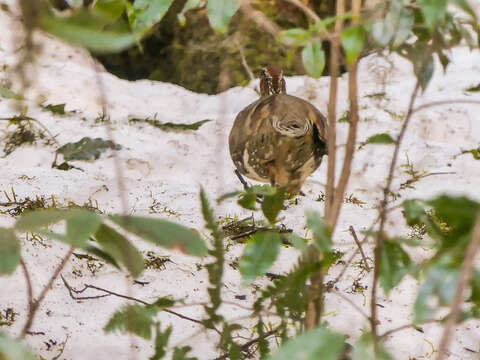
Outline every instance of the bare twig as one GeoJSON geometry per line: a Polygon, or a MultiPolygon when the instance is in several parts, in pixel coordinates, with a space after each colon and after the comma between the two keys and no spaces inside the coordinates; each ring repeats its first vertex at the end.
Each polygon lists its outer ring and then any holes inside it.
{"type": "Polygon", "coordinates": [[[350,232],[361,254],[365,267],[367,271],[370,271],[370,268],[368,264],[367,259],[365,255],[361,244],[353,227],[354,226],[350,226],[349,229],[350,232]]]}
{"type": "MultiPolygon", "coordinates": [[[[329,92],[328,115],[328,155],[327,180],[326,190],[325,215],[328,224],[331,225],[331,214],[334,201],[334,197],[336,153],[336,114],[337,90],[339,70],[340,42],[338,36],[332,38],[331,42],[330,63],[330,87],[329,92]]],[[[345,5],[343,0],[336,1],[336,13],[337,19],[335,23],[335,33],[340,34],[342,30],[343,24],[341,17],[343,15],[345,5]]]]}
{"type": "Polygon", "coordinates": [[[298,0],[286,0],[291,3],[303,11],[307,17],[308,17],[315,22],[320,22],[321,20],[319,16],[309,7],[304,3],[298,0]]]}
{"type": "Polygon", "coordinates": [[[46,295],[51,288],[53,283],[60,273],[66,264],[75,249],[72,247],[63,258],[59,264],[50,278],[48,282],[42,290],[40,294],[37,299],[32,302],[27,315],[27,320],[19,336],[20,339],[23,339],[30,328],[33,322],[34,317],[40,305],[44,299],[46,295]]]}
{"type": "MultiPolygon", "coordinates": [[[[104,297],[110,296],[114,296],[133,301],[140,303],[144,305],[153,305],[145,301],[131,296],[130,296],[117,293],[110,290],[95,286],[94,285],[84,284],[84,288],[79,290],[72,288],[63,276],[61,276],[62,280],[70,295],[72,299],[79,300],[87,300],[98,299],[104,297]],[[92,289],[106,293],[104,294],[93,296],[80,296],[74,295],[82,293],[88,289],[92,289]]],[[[204,326],[203,322],[199,320],[191,318],[174,311],[164,308],[160,311],[163,311],[169,313],[178,317],[204,326]]],[[[214,329],[220,336],[222,334],[216,329],[214,329]]],[[[201,304],[195,304],[196,306],[201,304]]]]}
{"type": "Polygon", "coordinates": [[[356,310],[366,319],[369,321],[370,321],[370,319],[369,315],[364,312],[361,308],[350,299],[340,292],[334,289],[330,292],[338,296],[348,303],[356,310]]]}
{"type": "MultiPolygon", "coordinates": [[[[336,225],[340,212],[342,206],[342,202],[350,176],[352,164],[354,156],[357,133],[357,128],[359,119],[358,96],[357,71],[358,65],[358,60],[348,65],[348,87],[350,106],[350,114],[349,129],[348,133],[344,160],[340,176],[336,187],[331,210],[329,214],[329,223],[332,228],[332,234],[336,225]]],[[[361,4],[360,0],[356,0],[352,1],[353,13],[355,17],[354,24],[358,23],[358,17],[360,13],[361,4]]]]}
{"type": "Polygon", "coordinates": [[[480,248],[480,213],[477,217],[472,234],[472,237],[469,245],[466,251],[465,257],[461,267],[457,282],[456,292],[451,304],[451,310],[446,322],[439,346],[437,360],[443,360],[447,354],[447,349],[451,340],[453,330],[460,316],[463,300],[464,293],[472,276],[474,269],[474,263],[475,257],[480,248]]]}
{"type": "Polygon", "coordinates": [[[258,10],[254,9],[250,6],[250,0],[241,0],[240,11],[249,19],[256,23],[258,27],[262,29],[270,34],[275,37],[282,31],[282,28],[274,22],[269,19],[265,14],[258,10]]]}
{"type": "Polygon", "coordinates": [[[20,260],[20,264],[22,268],[24,275],[27,288],[28,300],[28,305],[29,313],[33,304],[33,292],[31,278],[27,267],[25,262],[23,258],[21,256],[20,260]]]}
{"type": "Polygon", "coordinates": [[[412,115],[413,113],[413,106],[419,90],[420,88],[420,82],[417,80],[409,102],[407,114],[404,121],[395,145],[387,179],[386,185],[383,191],[383,198],[380,204],[380,210],[379,212],[380,222],[376,245],[374,251],[374,274],[372,283],[370,304],[371,314],[371,326],[374,339],[375,349],[377,345],[377,330],[376,293],[379,276],[380,261],[384,238],[384,227],[386,222],[388,198],[390,192],[390,188],[393,180],[394,172],[398,158],[399,150],[404,136],[412,115]]]}
{"type": "MultiPolygon", "coordinates": [[[[244,351],[248,350],[251,346],[255,344],[261,340],[273,335],[278,332],[279,328],[277,328],[272,330],[265,333],[263,337],[258,337],[252,340],[251,340],[244,344],[240,346],[240,351],[244,351]]],[[[231,354],[227,353],[219,357],[215,358],[215,360],[224,360],[229,358],[230,355],[231,354]]]]}
{"type": "Polygon", "coordinates": [[[245,54],[244,50],[242,46],[238,40],[235,40],[234,42],[236,46],[239,51],[242,63],[242,65],[247,73],[251,81],[255,80],[255,77],[253,73],[246,60],[245,54]]]}
{"type": "MultiPolygon", "coordinates": [[[[405,330],[411,328],[417,329],[419,324],[413,324],[409,323],[411,324],[406,324],[393,329],[389,330],[382,334],[378,336],[378,340],[380,341],[384,339],[388,336],[394,333],[405,330]]],[[[431,323],[439,322],[442,320],[432,319],[422,323],[421,325],[431,323]]]]}
{"type": "Polygon", "coordinates": [[[475,104],[480,105],[480,101],[476,100],[459,99],[455,99],[453,100],[447,100],[435,101],[428,103],[422,104],[412,110],[412,114],[423,110],[428,108],[433,107],[444,105],[465,104],[475,104]]]}

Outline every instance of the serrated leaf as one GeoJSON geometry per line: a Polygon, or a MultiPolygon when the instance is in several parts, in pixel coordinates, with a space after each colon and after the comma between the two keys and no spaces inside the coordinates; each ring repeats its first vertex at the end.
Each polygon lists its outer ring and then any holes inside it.
{"type": "Polygon", "coordinates": [[[155,324],[156,334],[154,344],[154,346],[155,352],[153,356],[148,359],[151,360],[159,360],[163,359],[166,354],[166,346],[167,348],[169,338],[173,329],[170,325],[165,331],[161,330],[159,322],[155,324]]]}
{"type": "Polygon", "coordinates": [[[59,154],[62,154],[66,162],[67,161],[77,160],[86,161],[92,161],[98,159],[102,153],[109,149],[113,150],[117,150],[122,149],[120,145],[116,144],[110,140],[105,140],[98,138],[93,139],[89,137],[85,137],[77,142],[73,143],[68,143],[62,146],[55,151],[59,154]]]}
{"type": "Polygon", "coordinates": [[[284,343],[279,349],[267,358],[269,360],[316,360],[320,359],[325,360],[338,360],[345,346],[345,338],[343,335],[335,333],[324,327],[320,327],[315,329],[309,330],[302,333],[284,343]]]}
{"type": "Polygon", "coordinates": [[[8,99],[22,100],[23,98],[24,97],[18,94],[17,94],[5,86],[0,84],[0,97],[2,97],[8,99]]]}
{"type": "Polygon", "coordinates": [[[137,31],[143,31],[149,28],[161,20],[168,10],[173,0],[134,0],[133,7],[135,11],[135,14],[132,25],[133,29],[137,31]]]}
{"type": "Polygon", "coordinates": [[[359,340],[355,344],[352,353],[351,360],[392,360],[392,358],[381,344],[377,344],[377,349],[375,354],[373,337],[371,333],[366,333],[361,336],[359,340]]]}
{"type": "Polygon", "coordinates": [[[152,327],[154,324],[154,318],[159,310],[156,306],[150,306],[138,305],[128,305],[123,307],[115,312],[104,327],[104,331],[107,333],[115,332],[126,333],[131,333],[148,340],[151,338],[152,332],[152,327]]]}
{"type": "Polygon", "coordinates": [[[112,20],[100,14],[91,12],[84,9],[78,9],[69,17],[61,17],[49,12],[44,12],[39,18],[38,24],[44,31],[48,32],[73,44],[83,46],[94,52],[100,53],[119,52],[131,46],[138,40],[140,35],[131,33],[126,27],[119,26],[111,27],[107,30],[102,28],[112,20]]]}
{"type": "Polygon", "coordinates": [[[211,25],[217,32],[223,33],[226,31],[232,17],[238,9],[240,4],[238,0],[208,0],[207,5],[207,14],[211,25]]]}
{"type": "Polygon", "coordinates": [[[387,295],[394,287],[398,285],[405,275],[408,274],[411,263],[410,257],[402,248],[398,243],[386,239],[383,243],[379,271],[379,280],[382,287],[387,295]]]}
{"type": "Polygon", "coordinates": [[[425,20],[426,25],[432,30],[436,24],[444,19],[446,11],[447,0],[418,0],[418,4],[420,5],[420,8],[425,20]]]}
{"type": "Polygon", "coordinates": [[[308,74],[313,77],[317,78],[321,76],[323,72],[325,65],[325,55],[322,49],[321,40],[319,39],[314,39],[306,45],[302,51],[302,60],[305,68],[308,74]]]}
{"type": "Polygon", "coordinates": [[[4,334],[5,333],[0,332],[0,359],[5,360],[36,360],[36,358],[28,347],[25,343],[18,340],[13,339],[4,334]]]}
{"type": "Polygon", "coordinates": [[[315,211],[307,211],[306,214],[307,221],[307,225],[312,231],[313,239],[313,243],[317,249],[321,253],[325,253],[331,251],[331,243],[332,245],[331,236],[331,231],[325,223],[319,213],[315,211]]]}
{"type": "Polygon", "coordinates": [[[248,284],[255,280],[257,276],[265,274],[269,269],[276,259],[279,252],[281,242],[281,238],[279,234],[274,232],[257,232],[251,236],[245,248],[244,254],[239,264],[239,268],[244,282],[248,284]]]}
{"type": "Polygon", "coordinates": [[[280,211],[283,209],[284,195],[285,192],[283,188],[277,188],[275,194],[269,195],[264,196],[263,201],[261,207],[264,215],[268,220],[272,224],[274,224],[280,211]]]}
{"type": "Polygon", "coordinates": [[[194,256],[205,256],[207,253],[207,248],[202,238],[195,232],[181,225],[165,220],[161,219],[133,216],[121,216],[115,215],[108,218],[129,232],[135,234],[145,240],[162,247],[176,249],[194,256]]]}
{"type": "Polygon", "coordinates": [[[341,42],[343,47],[345,51],[346,59],[348,64],[353,64],[357,59],[364,47],[366,36],[365,29],[361,26],[350,26],[342,31],[341,36],[341,42]]]}
{"type": "Polygon", "coordinates": [[[195,357],[191,357],[186,355],[193,349],[189,346],[185,346],[183,347],[178,347],[174,348],[172,359],[173,360],[199,360],[195,357]]]}
{"type": "Polygon", "coordinates": [[[14,272],[20,261],[20,255],[21,247],[20,243],[12,229],[4,228],[0,228],[0,275],[5,274],[10,274],[14,272]]]}
{"type": "Polygon", "coordinates": [[[95,234],[95,238],[104,251],[112,257],[118,262],[124,265],[134,278],[136,278],[141,274],[144,269],[144,262],[141,253],[122,235],[112,228],[102,223],[95,234]]]}

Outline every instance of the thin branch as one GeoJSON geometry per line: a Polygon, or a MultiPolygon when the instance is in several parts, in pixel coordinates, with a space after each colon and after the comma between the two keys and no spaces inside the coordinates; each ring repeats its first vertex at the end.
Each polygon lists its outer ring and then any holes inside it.
{"type": "Polygon", "coordinates": [[[374,274],[372,283],[370,304],[371,314],[371,326],[374,339],[375,349],[377,345],[377,320],[376,293],[379,276],[380,261],[384,238],[384,227],[386,222],[388,198],[390,192],[390,188],[393,180],[394,172],[397,163],[400,146],[413,113],[413,106],[419,90],[420,88],[420,82],[417,80],[409,101],[408,110],[403,124],[396,142],[390,166],[386,185],[383,191],[383,198],[380,205],[380,209],[379,213],[380,221],[376,245],[374,251],[374,274]]]}
{"type": "MultiPolygon", "coordinates": [[[[332,229],[332,234],[336,225],[342,205],[342,203],[351,173],[352,164],[355,152],[357,133],[357,128],[359,120],[358,91],[357,75],[358,63],[358,59],[351,64],[348,64],[348,90],[350,105],[349,131],[348,132],[345,154],[342,168],[334,196],[331,210],[329,214],[329,223],[332,229]]],[[[361,0],[354,0],[352,3],[354,19],[354,25],[358,24],[358,19],[360,12],[361,4],[361,0]]]]}
{"type": "Polygon", "coordinates": [[[303,11],[307,17],[308,17],[315,22],[320,22],[321,20],[319,16],[309,7],[304,3],[298,0],[286,0],[297,7],[303,11]]]}
{"type": "Polygon", "coordinates": [[[447,349],[451,340],[454,327],[460,317],[461,309],[463,302],[463,298],[465,290],[468,286],[474,270],[474,263],[475,257],[480,248],[480,214],[478,214],[474,227],[471,240],[466,252],[464,260],[461,267],[457,282],[456,292],[451,304],[451,310],[446,322],[439,347],[437,360],[443,360],[447,354],[447,349]]]}
{"type": "Polygon", "coordinates": [[[31,308],[33,304],[33,292],[31,278],[27,267],[25,262],[23,258],[21,256],[20,260],[20,264],[22,268],[24,274],[25,280],[27,286],[28,302],[28,307],[30,313],[31,309],[31,308]]]}
{"type": "Polygon", "coordinates": [[[367,259],[365,255],[361,244],[353,227],[354,226],[350,226],[349,229],[350,232],[361,254],[365,267],[368,272],[370,271],[370,268],[368,264],[367,259]]]}
{"type": "MultiPolygon", "coordinates": [[[[104,297],[110,296],[114,296],[136,302],[140,303],[144,305],[153,305],[145,301],[131,296],[130,296],[117,293],[110,290],[87,284],[84,284],[84,288],[80,290],[75,289],[69,285],[65,278],[61,276],[62,280],[70,295],[72,299],[79,300],[85,300],[98,299],[104,297]],[[93,289],[99,291],[106,293],[95,296],[80,296],[74,295],[82,293],[88,289],[93,289]]],[[[203,322],[199,320],[191,318],[174,311],[164,308],[160,311],[163,311],[169,313],[178,317],[204,326],[203,322]]],[[[216,329],[214,329],[220,336],[222,334],[216,329]]]]}
{"type": "MultiPolygon", "coordinates": [[[[328,132],[327,136],[328,154],[327,179],[325,209],[325,216],[327,220],[327,223],[331,225],[330,220],[334,198],[336,151],[336,114],[337,92],[339,69],[340,45],[338,36],[331,39],[330,66],[330,84],[328,110],[328,132]]],[[[335,33],[340,34],[343,26],[343,22],[341,16],[344,12],[344,0],[338,0],[336,3],[336,13],[337,19],[335,22],[335,33]]]]}
{"type": "Polygon", "coordinates": [[[250,0],[241,0],[240,11],[249,19],[256,23],[258,27],[262,29],[270,34],[275,38],[282,30],[282,28],[274,22],[269,19],[264,13],[258,10],[254,9],[250,6],[250,0]]]}
{"type": "MultiPolygon", "coordinates": [[[[251,340],[244,344],[239,347],[242,352],[248,350],[251,346],[255,344],[261,340],[273,335],[278,332],[279,328],[277,328],[272,330],[265,333],[263,337],[258,337],[255,339],[251,340]]],[[[223,355],[214,359],[215,360],[224,360],[229,358],[230,355],[231,354],[227,353],[223,355]]]]}
{"type": "Polygon", "coordinates": [[[453,100],[447,100],[435,101],[428,103],[422,104],[412,110],[412,114],[423,110],[428,108],[433,107],[444,105],[465,104],[475,104],[480,105],[480,101],[476,100],[459,99],[455,99],[453,100]]]}
{"type": "Polygon", "coordinates": [[[330,292],[338,296],[348,303],[356,310],[366,319],[369,321],[370,321],[370,316],[364,312],[361,308],[350,299],[340,292],[334,289],[330,292]]]}
{"type": "Polygon", "coordinates": [[[234,41],[235,45],[239,51],[242,63],[242,65],[247,73],[251,81],[255,80],[255,77],[253,73],[246,60],[245,53],[243,48],[239,41],[235,39],[234,41]]]}
{"type": "MultiPolygon", "coordinates": [[[[394,333],[405,330],[411,328],[417,329],[417,328],[419,324],[415,324],[409,323],[411,324],[406,324],[392,329],[387,331],[381,335],[378,336],[378,340],[380,341],[384,339],[388,336],[393,334],[394,333]]],[[[425,324],[439,322],[443,320],[431,319],[421,323],[421,325],[425,324]]]]}
{"type": "Polygon", "coordinates": [[[38,120],[24,115],[18,115],[20,116],[16,116],[8,118],[0,118],[1,121],[14,121],[12,122],[21,121],[32,121],[34,122],[42,128],[49,136],[54,143],[58,146],[60,145],[56,138],[55,137],[45,125],[38,120]]]}
{"type": "Polygon", "coordinates": [[[67,253],[63,258],[59,264],[50,278],[48,282],[42,290],[38,298],[32,302],[27,316],[27,320],[19,336],[20,339],[23,339],[30,328],[33,322],[34,317],[40,305],[44,299],[46,295],[51,288],[53,283],[60,273],[66,264],[75,249],[72,246],[67,253]]]}

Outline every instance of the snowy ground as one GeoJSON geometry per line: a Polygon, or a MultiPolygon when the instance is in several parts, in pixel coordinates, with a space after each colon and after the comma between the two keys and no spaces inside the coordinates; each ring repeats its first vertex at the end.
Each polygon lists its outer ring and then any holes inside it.
{"type": "MultiPolygon", "coordinates": [[[[203,186],[211,199],[240,187],[233,171],[226,140],[235,115],[257,97],[252,84],[246,88],[234,88],[216,96],[193,93],[175,85],[149,81],[127,82],[102,71],[100,77],[106,93],[109,114],[113,122],[115,141],[123,146],[119,153],[128,204],[127,213],[149,215],[153,204],[158,213],[153,216],[167,218],[203,232],[203,222],[199,214],[199,187],[203,186]],[[205,119],[213,119],[195,132],[165,132],[147,125],[128,124],[129,117],[151,117],[155,114],[161,122],[189,123],[205,119]]],[[[41,46],[34,66],[30,68],[31,89],[26,93],[27,114],[43,123],[56,137],[60,144],[77,141],[84,136],[108,138],[104,124],[94,122],[101,112],[99,84],[91,59],[86,53],[43,34],[36,34],[35,39],[41,46]],[[55,115],[37,106],[42,100],[46,104],[66,103],[66,110],[75,112],[63,116],[55,115]]],[[[401,150],[400,164],[405,164],[407,157],[417,171],[452,173],[425,177],[412,189],[400,190],[401,200],[416,197],[426,198],[444,192],[465,194],[480,201],[480,163],[467,154],[454,158],[461,150],[477,147],[480,142],[479,106],[455,104],[432,108],[415,114],[401,150]]],[[[125,359],[132,355],[141,360],[152,354],[152,348],[142,341],[119,335],[105,335],[102,329],[109,317],[125,301],[112,297],[80,302],[71,299],[61,281],[57,280],[38,312],[31,330],[42,334],[27,336],[27,342],[45,358],[53,358],[63,342],[68,339],[61,359],[125,359]]],[[[96,201],[102,211],[112,213],[122,212],[113,158],[107,154],[92,163],[74,163],[85,171],[51,169],[55,146],[23,146],[0,160],[0,191],[14,189],[18,198],[53,195],[60,203],[96,201]]],[[[160,249],[136,240],[135,245],[144,251],[153,250],[158,255],[169,255],[171,260],[163,270],[146,270],[138,280],[149,282],[146,286],[134,285],[129,277],[106,265],[93,275],[83,260],[73,258],[62,273],[72,285],[79,288],[88,283],[150,301],[160,296],[186,297],[188,302],[201,302],[207,299],[206,287],[208,283],[205,270],[198,271],[196,265],[205,261],[160,249]]],[[[385,59],[374,56],[361,60],[359,75],[361,120],[358,139],[362,141],[375,133],[388,132],[396,137],[415,81],[409,64],[398,58],[385,59]]],[[[361,206],[349,203],[344,205],[336,234],[336,247],[348,255],[356,249],[347,229],[352,224],[358,232],[368,228],[376,217],[375,206],[379,199],[393,147],[368,145],[356,153],[354,169],[347,192],[367,204],[361,206]]],[[[480,82],[480,54],[461,47],[452,51],[453,62],[444,76],[438,64],[434,79],[417,104],[444,99],[480,99],[479,94],[465,93],[465,89],[480,82]]],[[[429,359],[442,333],[437,325],[424,325],[423,332],[406,329],[385,342],[396,359],[429,359]]],[[[413,279],[407,278],[388,296],[379,298],[380,332],[409,322],[417,285],[413,279]]],[[[56,242],[41,244],[23,241],[22,252],[34,280],[34,293],[38,294],[67,248],[56,242]]],[[[164,325],[173,324],[172,344],[192,345],[193,354],[201,359],[212,359],[217,355],[212,346],[216,339],[213,334],[196,334],[200,328],[192,323],[162,312],[159,317],[164,325]]],[[[282,213],[286,225],[300,234],[304,233],[304,211],[309,208],[323,212],[323,203],[315,200],[325,187],[326,160],[304,185],[305,197],[282,213]]],[[[333,294],[326,294],[326,319],[333,329],[350,335],[352,342],[368,327],[367,321],[347,303],[333,294]]],[[[12,307],[19,315],[11,327],[0,328],[15,336],[24,324],[26,310],[26,290],[21,270],[17,269],[12,277],[0,277],[0,312],[12,307]]],[[[328,78],[316,80],[306,77],[287,78],[287,89],[289,93],[309,100],[325,112],[328,93],[328,78]]],[[[458,328],[451,346],[451,359],[474,359],[480,350],[479,321],[470,321],[458,328]]],[[[17,60],[14,52],[20,45],[14,37],[20,26],[9,13],[0,12],[0,66],[12,67],[17,60]]],[[[254,298],[253,289],[242,287],[239,273],[227,265],[224,281],[224,299],[249,307],[254,298]],[[246,300],[236,300],[235,295],[246,295],[246,300]]],[[[372,274],[362,274],[353,267],[336,287],[368,313],[368,293],[350,292],[355,280],[362,286],[370,286],[372,274]]],[[[284,248],[271,272],[286,273],[299,255],[295,249],[284,248]]],[[[388,233],[408,235],[400,211],[393,211],[388,222],[388,233]]],[[[248,212],[240,210],[233,200],[215,207],[217,216],[249,216],[248,212]]],[[[338,108],[339,117],[347,108],[346,76],[340,78],[338,108]]],[[[0,98],[0,117],[7,117],[20,113],[13,101],[0,98]]],[[[249,311],[229,304],[222,309],[228,318],[244,317],[249,311]]],[[[175,309],[180,313],[196,318],[202,318],[201,306],[175,309]]],[[[230,262],[242,254],[243,244],[232,244],[227,255],[230,262]]],[[[393,190],[409,178],[399,166],[393,190]]],[[[338,128],[340,150],[346,136],[347,126],[342,122],[338,128]]],[[[10,216],[1,215],[0,226],[8,226],[14,221],[10,216]]],[[[418,261],[428,254],[427,250],[418,249],[412,254],[418,261]]],[[[329,277],[333,278],[342,269],[339,265],[331,270],[329,277]]],[[[269,279],[260,279],[256,284],[267,284],[269,279]]]]}

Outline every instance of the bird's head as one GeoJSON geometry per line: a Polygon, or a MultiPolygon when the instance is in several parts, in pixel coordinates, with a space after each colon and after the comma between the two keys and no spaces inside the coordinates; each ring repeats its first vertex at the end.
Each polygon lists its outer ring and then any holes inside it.
{"type": "Polygon", "coordinates": [[[283,71],[280,67],[274,66],[267,66],[260,71],[260,92],[262,97],[274,94],[286,94],[286,85],[285,80],[283,77],[283,71]]]}

